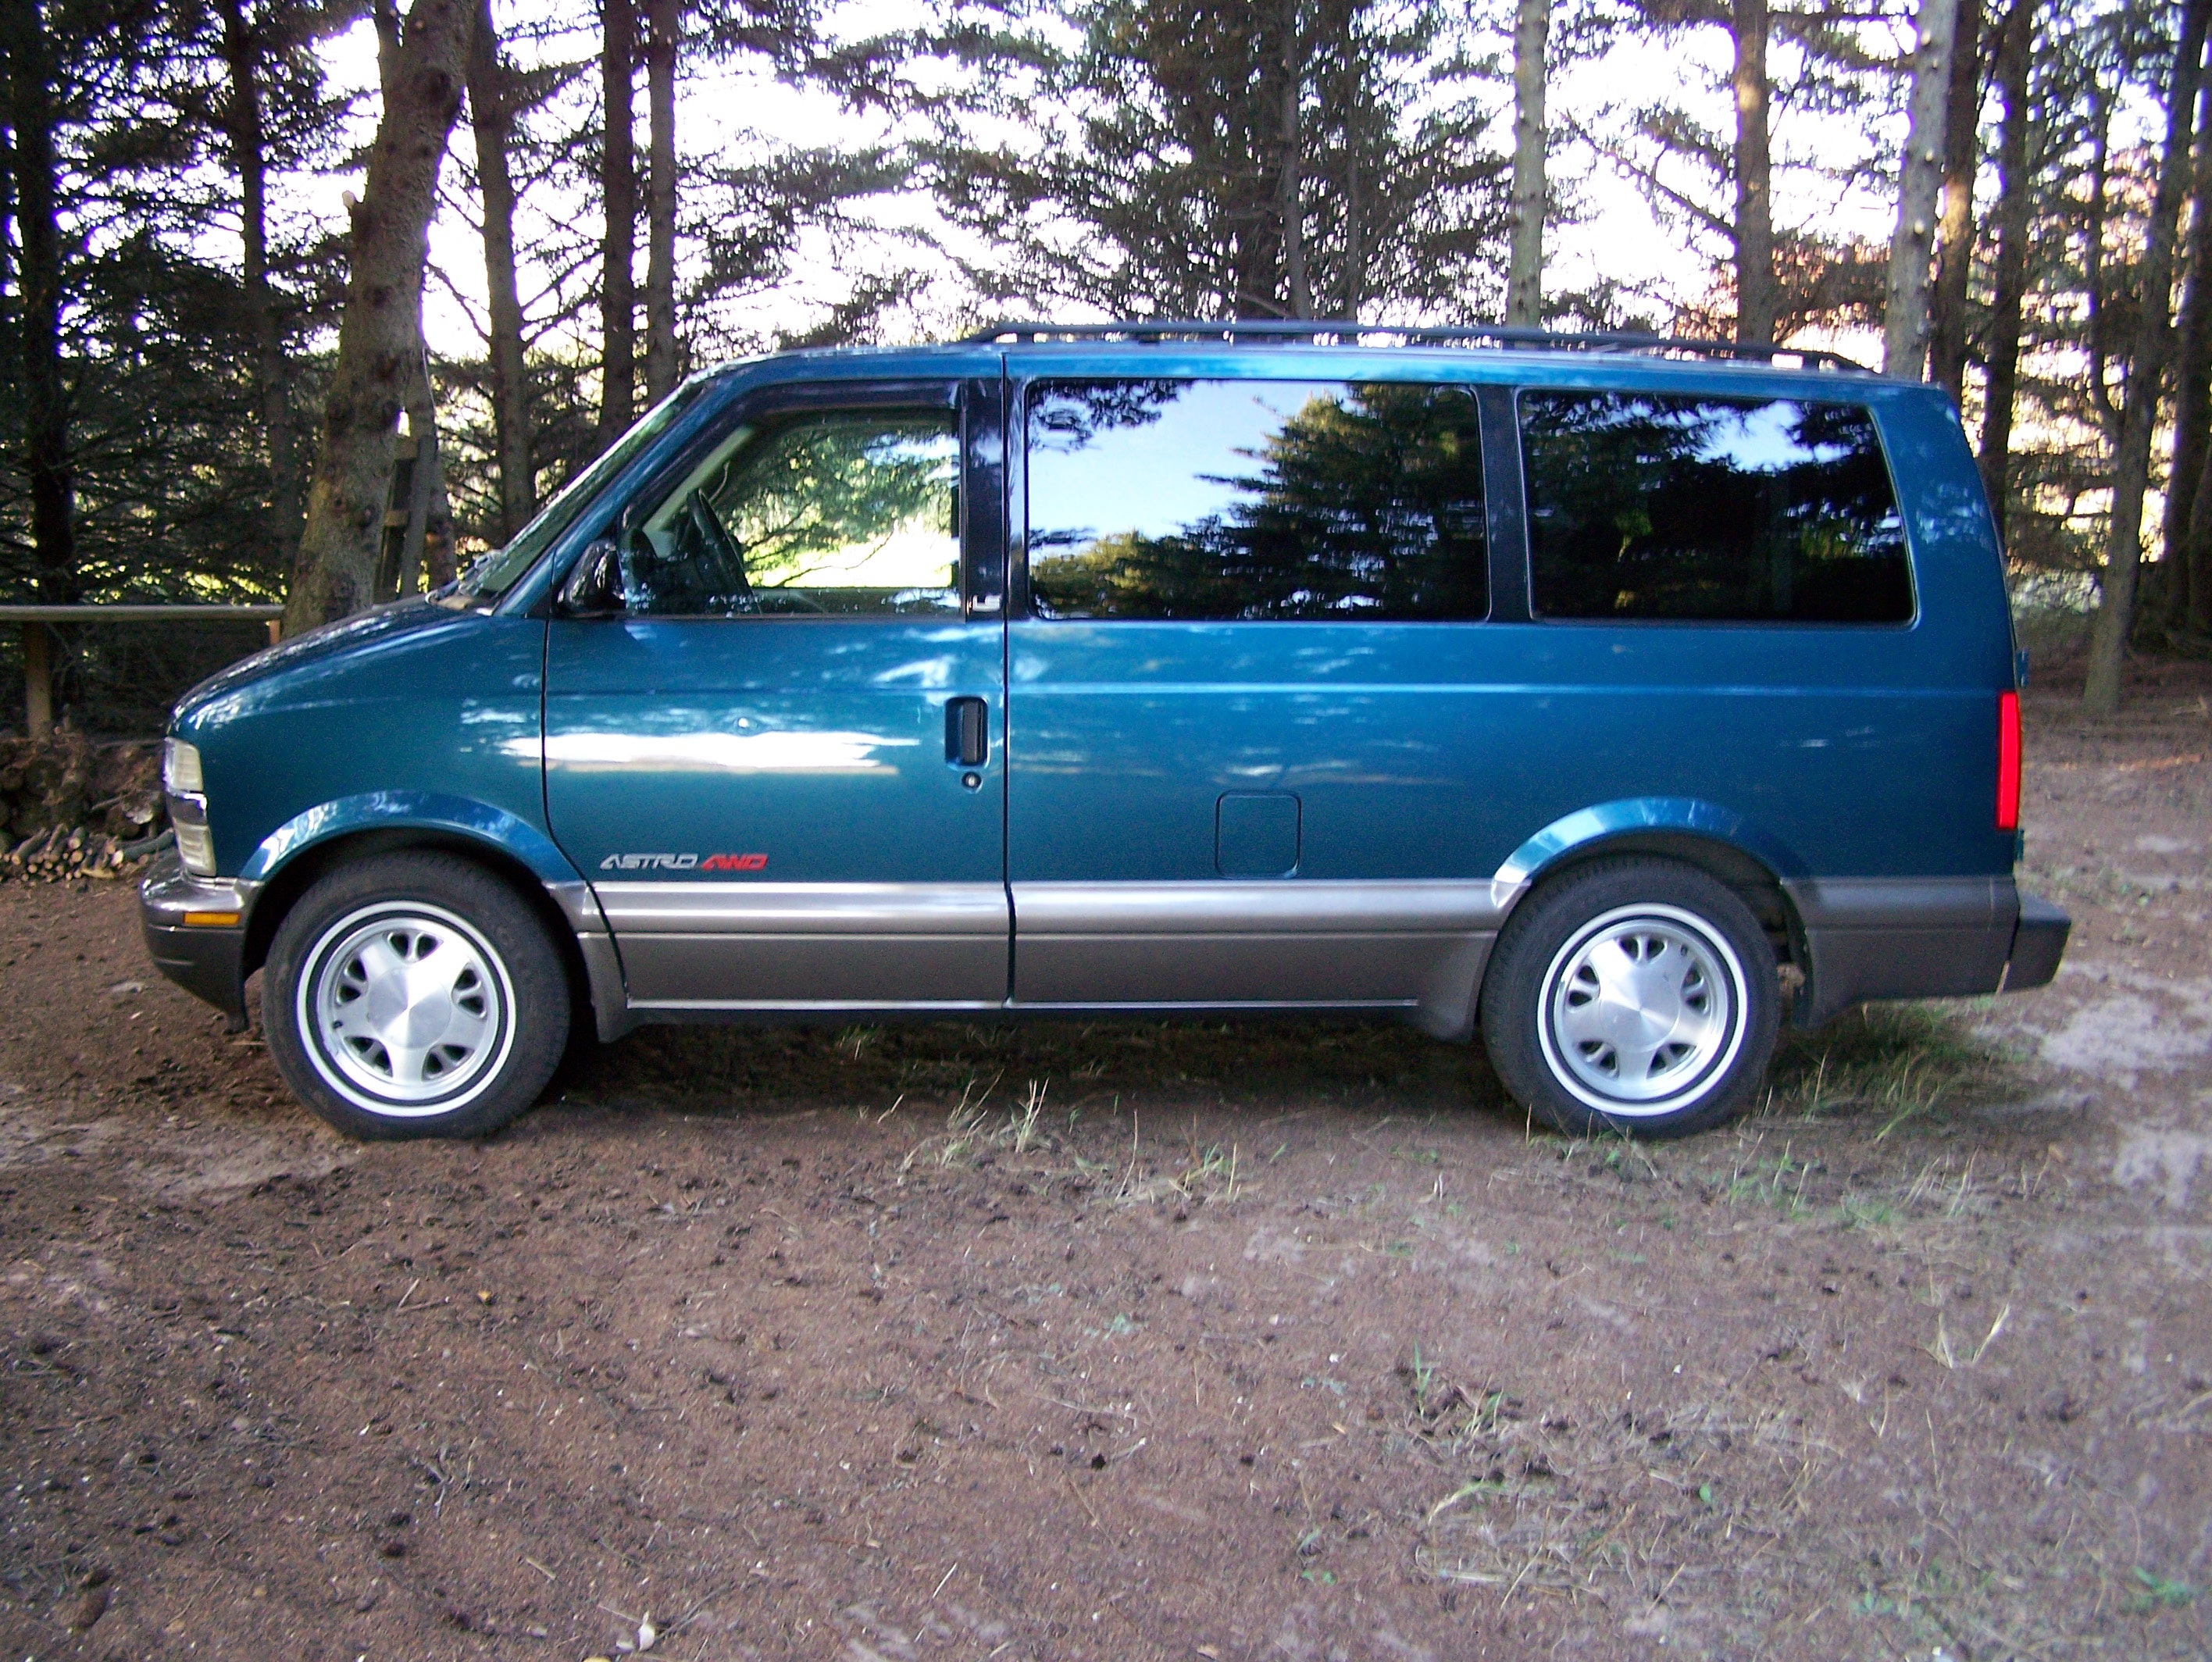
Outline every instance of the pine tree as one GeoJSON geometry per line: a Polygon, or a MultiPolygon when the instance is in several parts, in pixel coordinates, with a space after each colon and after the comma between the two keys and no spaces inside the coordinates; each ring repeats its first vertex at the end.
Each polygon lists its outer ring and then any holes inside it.
{"type": "Polygon", "coordinates": [[[1041,305],[1068,300],[1124,316],[1284,318],[1316,311],[1340,318],[1403,308],[1467,318],[1498,312],[1506,215],[1506,163],[1486,142],[1492,115],[1465,87],[1435,96],[1430,77],[1449,58],[1443,14],[1431,5],[1350,0],[1241,5],[1227,0],[1079,0],[1067,14],[1081,43],[1065,53],[1030,41],[1005,107],[1036,139],[1027,145],[978,143],[951,120],[929,155],[933,179],[952,218],[993,245],[1000,263],[969,274],[990,298],[1041,305]]]}

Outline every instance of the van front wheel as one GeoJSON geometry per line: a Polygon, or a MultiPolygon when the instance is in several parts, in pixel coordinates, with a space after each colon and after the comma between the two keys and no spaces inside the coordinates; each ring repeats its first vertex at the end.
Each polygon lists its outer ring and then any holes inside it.
{"type": "Polygon", "coordinates": [[[312,886],[282,921],[270,946],[263,1011],[271,1055],[293,1092],[338,1130],[364,1139],[483,1135],[534,1103],[560,1059],[569,1030],[569,995],[562,962],[538,917],[505,883],[471,863],[447,854],[398,853],[337,870],[312,886]]]}
{"type": "Polygon", "coordinates": [[[1484,981],[1480,1018],[1492,1065],[1514,1098],[1559,1129],[1580,1136],[1607,1130],[1650,1136],[1679,1135],[1718,1124],[1741,1109],[1763,1079],[1776,1042],[1780,1004],[1773,953],[1756,919],[1735,892],[1698,870],[1658,860],[1622,859],[1595,864],[1540,889],[1517,909],[1501,934],[1484,981]]]}

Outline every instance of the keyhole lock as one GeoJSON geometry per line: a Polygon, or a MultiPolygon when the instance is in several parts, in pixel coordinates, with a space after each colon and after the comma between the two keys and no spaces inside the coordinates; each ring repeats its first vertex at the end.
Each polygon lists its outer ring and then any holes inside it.
{"type": "Polygon", "coordinates": [[[963,774],[962,782],[964,787],[972,791],[980,789],[982,780],[981,774],[973,772],[969,772],[963,774]]]}

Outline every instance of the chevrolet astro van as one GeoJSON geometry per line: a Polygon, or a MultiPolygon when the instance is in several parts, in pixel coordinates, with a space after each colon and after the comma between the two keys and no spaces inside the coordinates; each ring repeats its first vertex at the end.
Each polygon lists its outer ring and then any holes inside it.
{"type": "Polygon", "coordinates": [[[1014,325],[948,346],[781,353],[693,378],[458,584],[285,641],[202,683],[177,706],[165,761],[177,852],[142,888],[146,939],[164,973],[241,1022],[254,971],[269,1046],[290,1088],[333,1125],[360,1137],[482,1134],[531,1106],[585,1022],[610,1040],[641,1022],[1390,1013],[1446,1041],[1480,1038],[1513,1097],[1558,1127],[1677,1133],[1718,1123],[1753,1096],[1784,1019],[1813,1028],[1858,1000],[1989,993],[2052,978],[2069,920],[2018,889],[2019,680],[1997,534],[1956,414],[1944,395],[1818,355],[1619,337],[1300,325],[1014,325]]]}

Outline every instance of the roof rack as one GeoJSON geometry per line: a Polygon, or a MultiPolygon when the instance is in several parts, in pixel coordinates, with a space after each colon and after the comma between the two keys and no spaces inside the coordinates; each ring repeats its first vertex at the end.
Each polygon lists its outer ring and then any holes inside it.
{"type": "Polygon", "coordinates": [[[1802,367],[1871,375],[1876,372],[1839,354],[1819,349],[1763,345],[1627,332],[1566,332],[1512,325],[1434,326],[1366,324],[1346,320],[1250,319],[1225,321],[1156,320],[1067,324],[1024,321],[1002,322],[963,337],[965,344],[1124,340],[1148,343],[1177,341],[1276,341],[1358,346],[1380,337],[1405,344],[1434,344],[1616,352],[1774,362],[1794,358],[1802,367]]]}

